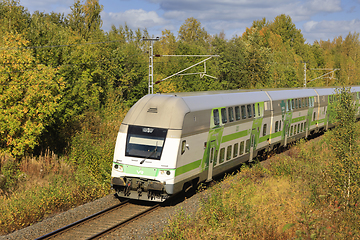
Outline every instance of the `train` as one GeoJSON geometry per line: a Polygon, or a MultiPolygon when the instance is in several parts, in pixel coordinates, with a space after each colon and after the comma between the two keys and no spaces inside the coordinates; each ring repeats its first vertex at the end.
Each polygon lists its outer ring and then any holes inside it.
{"type": "MultiPolygon", "coordinates": [[[[331,105],[334,101],[336,88],[297,88],[295,89],[239,90],[162,94],[150,94],[143,97],[128,111],[119,129],[115,145],[111,177],[111,186],[119,197],[149,201],[162,202],[175,194],[196,187],[199,183],[212,181],[214,177],[239,166],[245,162],[252,162],[254,158],[271,150],[279,148],[299,139],[308,137],[318,132],[325,131],[334,126],[330,112],[331,105]]],[[[355,86],[350,88],[355,103],[359,105],[360,93],[360,86],[355,86]]]]}

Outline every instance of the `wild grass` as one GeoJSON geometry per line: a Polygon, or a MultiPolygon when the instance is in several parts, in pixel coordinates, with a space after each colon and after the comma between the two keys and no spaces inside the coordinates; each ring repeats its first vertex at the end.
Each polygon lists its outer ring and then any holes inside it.
{"type": "Polygon", "coordinates": [[[326,173],[328,159],[333,157],[333,153],[325,143],[326,134],[322,139],[309,142],[302,140],[289,150],[270,159],[266,163],[261,162],[251,167],[245,165],[237,174],[225,177],[223,181],[206,191],[201,202],[201,206],[194,218],[187,216],[181,211],[172,219],[161,235],[154,236],[155,239],[358,239],[360,235],[359,221],[360,217],[360,210],[358,206],[347,208],[340,204],[330,190],[330,181],[326,173]]]}
{"type": "Polygon", "coordinates": [[[17,160],[6,154],[0,155],[0,234],[6,234],[32,224],[52,215],[69,209],[104,196],[110,192],[110,184],[111,166],[117,131],[128,109],[118,104],[109,104],[102,112],[90,111],[86,113],[79,132],[74,135],[67,155],[59,156],[48,150],[38,156],[32,156],[17,160]]]}
{"type": "MultiPolygon", "coordinates": [[[[90,175],[78,170],[75,171],[64,159],[59,158],[53,154],[48,153],[38,158],[27,158],[20,163],[18,170],[20,173],[13,188],[4,190],[8,193],[0,196],[0,233],[5,234],[32,224],[54,214],[71,208],[103,196],[109,192],[109,186],[103,184],[90,175]]],[[[8,157],[7,162],[15,161],[8,157]]],[[[4,162],[5,166],[8,163],[4,162]]]]}

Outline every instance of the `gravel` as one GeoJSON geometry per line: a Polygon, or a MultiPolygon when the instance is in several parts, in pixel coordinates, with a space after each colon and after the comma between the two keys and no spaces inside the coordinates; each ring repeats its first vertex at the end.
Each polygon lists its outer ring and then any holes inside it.
{"type": "MultiPolygon", "coordinates": [[[[201,192],[193,195],[185,199],[181,197],[175,199],[170,203],[162,207],[161,209],[151,213],[142,218],[130,223],[122,229],[117,230],[102,239],[148,239],[156,233],[162,232],[169,220],[173,216],[181,209],[186,213],[191,215],[196,212],[199,207],[199,197],[205,193],[201,192]]],[[[112,194],[97,200],[69,210],[65,212],[49,217],[44,220],[33,225],[6,235],[0,236],[0,239],[35,239],[53,231],[105,209],[111,206],[118,204],[121,201],[112,194]]]]}

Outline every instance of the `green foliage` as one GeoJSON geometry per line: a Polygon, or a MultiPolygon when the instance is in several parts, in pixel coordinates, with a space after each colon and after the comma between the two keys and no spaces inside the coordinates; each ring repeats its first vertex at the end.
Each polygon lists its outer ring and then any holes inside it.
{"type": "Polygon", "coordinates": [[[332,186],[331,191],[336,197],[340,201],[348,206],[353,206],[359,202],[360,192],[360,185],[358,181],[360,174],[360,159],[358,143],[359,133],[356,124],[355,114],[357,113],[358,109],[354,102],[354,96],[351,92],[350,88],[342,88],[337,90],[335,97],[335,101],[332,106],[330,114],[333,116],[333,121],[336,127],[332,131],[327,134],[327,140],[333,151],[335,156],[335,158],[329,160],[329,167],[327,172],[330,177],[330,181],[332,186]]]}
{"type": "Polygon", "coordinates": [[[22,173],[21,172],[19,168],[19,164],[15,160],[10,158],[6,160],[4,164],[1,166],[1,170],[2,178],[0,185],[0,189],[7,195],[9,196],[9,194],[13,192],[19,187],[18,184],[19,178],[22,173]]]}
{"type": "Polygon", "coordinates": [[[59,100],[61,97],[61,91],[63,87],[61,78],[56,77],[56,70],[43,65],[34,63],[35,59],[31,55],[30,51],[23,48],[27,45],[27,41],[17,34],[7,34],[5,33],[1,44],[6,47],[0,50],[0,61],[1,65],[0,70],[2,73],[0,77],[0,145],[1,151],[10,153],[14,156],[21,156],[31,151],[39,142],[39,138],[47,125],[52,121],[52,116],[57,109],[59,100]]]}

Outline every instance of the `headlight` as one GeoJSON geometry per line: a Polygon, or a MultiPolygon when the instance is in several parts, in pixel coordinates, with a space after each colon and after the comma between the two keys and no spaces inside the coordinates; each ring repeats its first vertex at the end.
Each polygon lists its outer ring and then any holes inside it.
{"type": "Polygon", "coordinates": [[[114,164],[114,169],[116,169],[118,171],[123,172],[123,166],[122,165],[114,164]]]}

